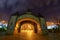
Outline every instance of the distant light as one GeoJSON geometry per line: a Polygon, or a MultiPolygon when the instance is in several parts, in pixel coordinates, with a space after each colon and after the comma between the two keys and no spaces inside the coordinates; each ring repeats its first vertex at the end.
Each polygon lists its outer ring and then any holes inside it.
{"type": "Polygon", "coordinates": [[[57,28],[59,26],[55,25],[52,25],[52,28],[57,28]]]}
{"type": "Polygon", "coordinates": [[[0,21],[0,27],[1,29],[3,25],[0,21]]]}
{"type": "Polygon", "coordinates": [[[7,22],[3,20],[4,21],[0,21],[3,23],[7,22]]]}
{"type": "Polygon", "coordinates": [[[47,26],[47,30],[48,29],[58,28],[58,26],[54,24],[54,25],[47,26]]]}
{"type": "Polygon", "coordinates": [[[3,24],[3,26],[7,27],[7,24],[3,24]]]}
{"type": "Polygon", "coordinates": [[[3,27],[1,26],[0,26],[1,29],[3,27]]]}
{"type": "Polygon", "coordinates": [[[52,22],[51,24],[53,25],[55,23],[52,22]]]}
{"type": "Polygon", "coordinates": [[[52,26],[48,26],[47,29],[52,29],[52,26]]]}
{"type": "Polygon", "coordinates": [[[5,21],[1,22],[0,23],[0,28],[7,28],[8,23],[7,25],[7,23],[2,23],[5,21]]]}
{"type": "Polygon", "coordinates": [[[0,24],[1,25],[2,25],[1,21],[0,24]]]}

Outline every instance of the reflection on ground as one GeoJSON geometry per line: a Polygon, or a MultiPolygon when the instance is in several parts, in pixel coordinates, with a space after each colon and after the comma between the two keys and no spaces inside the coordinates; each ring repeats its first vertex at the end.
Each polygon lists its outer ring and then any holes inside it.
{"type": "Polygon", "coordinates": [[[21,30],[21,33],[19,33],[15,35],[11,35],[7,36],[9,35],[0,37],[0,40],[41,40],[41,39],[45,40],[45,38],[41,36],[40,36],[37,34],[32,31],[34,30],[21,30]]]}
{"type": "Polygon", "coordinates": [[[35,33],[31,30],[24,30],[26,31],[22,30],[21,33],[19,33],[15,35],[10,35],[0,36],[0,40],[60,40],[60,34],[54,33],[50,33],[47,35],[42,35],[38,33],[35,33]]]}

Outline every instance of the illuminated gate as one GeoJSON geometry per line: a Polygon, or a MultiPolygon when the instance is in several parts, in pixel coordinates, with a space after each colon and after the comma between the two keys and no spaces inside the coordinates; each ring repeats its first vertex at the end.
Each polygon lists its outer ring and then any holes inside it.
{"type": "Polygon", "coordinates": [[[20,29],[19,29],[20,31],[18,31],[19,33],[21,31],[21,32],[33,31],[34,33],[34,24],[30,23],[26,22],[28,23],[24,23],[22,24],[20,29]]]}
{"type": "Polygon", "coordinates": [[[17,33],[21,31],[21,26],[26,23],[29,23],[33,25],[34,31],[36,33],[42,32],[40,33],[45,34],[47,33],[47,29],[45,19],[44,18],[40,16],[36,16],[31,13],[33,12],[26,12],[25,14],[21,15],[20,15],[17,13],[11,16],[11,17],[9,21],[7,33],[10,34],[12,34],[17,33]]]}
{"type": "Polygon", "coordinates": [[[39,28],[39,23],[38,23],[34,20],[30,18],[25,18],[20,20],[16,23],[15,32],[16,33],[21,31],[21,25],[28,23],[32,24],[34,29],[34,32],[37,33],[38,31],[37,32],[38,28],[41,32],[40,26],[39,28]],[[17,31],[17,29],[18,29],[18,30],[17,31]]]}

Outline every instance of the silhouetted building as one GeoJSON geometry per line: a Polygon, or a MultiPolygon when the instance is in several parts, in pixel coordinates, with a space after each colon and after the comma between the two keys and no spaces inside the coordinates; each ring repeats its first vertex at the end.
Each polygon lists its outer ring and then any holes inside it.
{"type": "Polygon", "coordinates": [[[21,25],[23,25],[25,23],[29,23],[35,26],[33,26],[34,28],[34,32],[37,33],[41,32],[42,34],[46,34],[47,32],[47,28],[45,18],[39,13],[37,13],[37,15],[33,13],[29,10],[27,12],[19,14],[19,12],[17,12],[11,15],[8,25],[8,30],[6,31],[10,34],[11,33],[12,35],[15,31],[17,33],[21,31],[21,25]]]}

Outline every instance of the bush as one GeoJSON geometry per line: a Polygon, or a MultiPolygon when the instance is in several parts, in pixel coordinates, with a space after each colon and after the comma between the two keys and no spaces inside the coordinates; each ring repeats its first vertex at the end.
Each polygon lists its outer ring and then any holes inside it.
{"type": "Polygon", "coordinates": [[[0,28],[0,32],[2,32],[7,31],[3,28],[0,28]]]}

